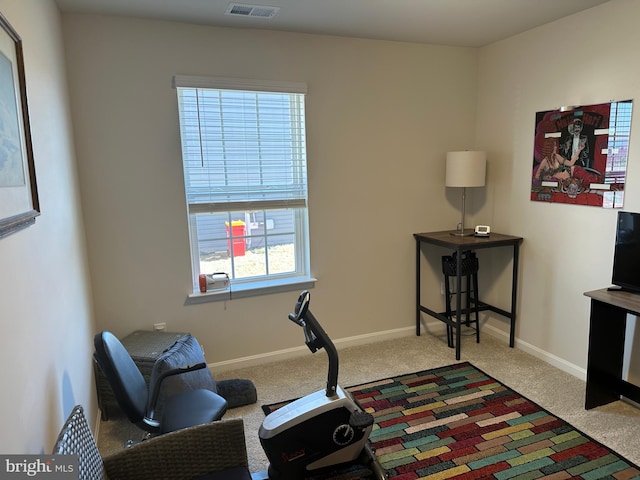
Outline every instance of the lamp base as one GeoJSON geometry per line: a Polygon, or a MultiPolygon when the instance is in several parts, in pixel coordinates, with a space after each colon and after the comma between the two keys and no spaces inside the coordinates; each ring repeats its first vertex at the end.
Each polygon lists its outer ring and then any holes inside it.
{"type": "Polygon", "coordinates": [[[459,230],[451,231],[449,235],[462,237],[467,236],[473,236],[474,234],[474,230],[472,229],[468,229],[463,230],[459,230]]]}

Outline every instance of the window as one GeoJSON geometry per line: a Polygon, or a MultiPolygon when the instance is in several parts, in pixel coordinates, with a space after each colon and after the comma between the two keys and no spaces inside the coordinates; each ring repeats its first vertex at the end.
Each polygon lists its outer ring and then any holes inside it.
{"type": "Polygon", "coordinates": [[[624,184],[627,167],[627,157],[630,138],[630,129],[632,114],[632,101],[623,101],[621,102],[611,102],[610,106],[609,127],[606,173],[605,183],[614,183],[622,181],[624,184]]]}
{"type": "Polygon", "coordinates": [[[291,83],[259,82],[231,79],[176,76],[174,80],[178,98],[183,167],[189,224],[194,292],[199,292],[199,275],[224,272],[229,275],[233,296],[309,287],[313,281],[309,275],[309,258],[304,96],[306,89],[305,85],[291,83]]]}

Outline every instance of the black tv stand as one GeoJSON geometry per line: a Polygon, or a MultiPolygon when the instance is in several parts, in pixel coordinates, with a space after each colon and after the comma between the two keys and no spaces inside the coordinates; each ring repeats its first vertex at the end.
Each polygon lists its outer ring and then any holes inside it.
{"type": "Polygon", "coordinates": [[[630,383],[622,378],[627,314],[640,316],[640,295],[636,292],[632,292],[625,290],[612,291],[608,288],[583,293],[591,299],[591,306],[587,374],[585,405],[585,409],[589,409],[616,401],[623,396],[640,404],[640,386],[630,383]]]}

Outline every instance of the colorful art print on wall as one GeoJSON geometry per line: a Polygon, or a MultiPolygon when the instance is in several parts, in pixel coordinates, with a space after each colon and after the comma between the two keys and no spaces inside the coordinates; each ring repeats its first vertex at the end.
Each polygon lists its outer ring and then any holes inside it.
{"type": "Polygon", "coordinates": [[[531,201],[578,204],[620,209],[623,205],[632,109],[632,100],[536,112],[536,120],[531,189],[531,201]]]}

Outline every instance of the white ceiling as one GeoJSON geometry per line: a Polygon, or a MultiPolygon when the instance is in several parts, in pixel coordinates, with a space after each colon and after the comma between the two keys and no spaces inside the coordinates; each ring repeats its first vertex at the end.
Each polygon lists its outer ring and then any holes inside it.
{"type": "Polygon", "coordinates": [[[267,0],[239,1],[234,3],[280,7],[279,12],[271,19],[242,17],[225,15],[231,0],[55,0],[61,11],[129,16],[228,27],[268,29],[400,41],[457,46],[480,47],[609,1],[605,0],[267,0]]]}

